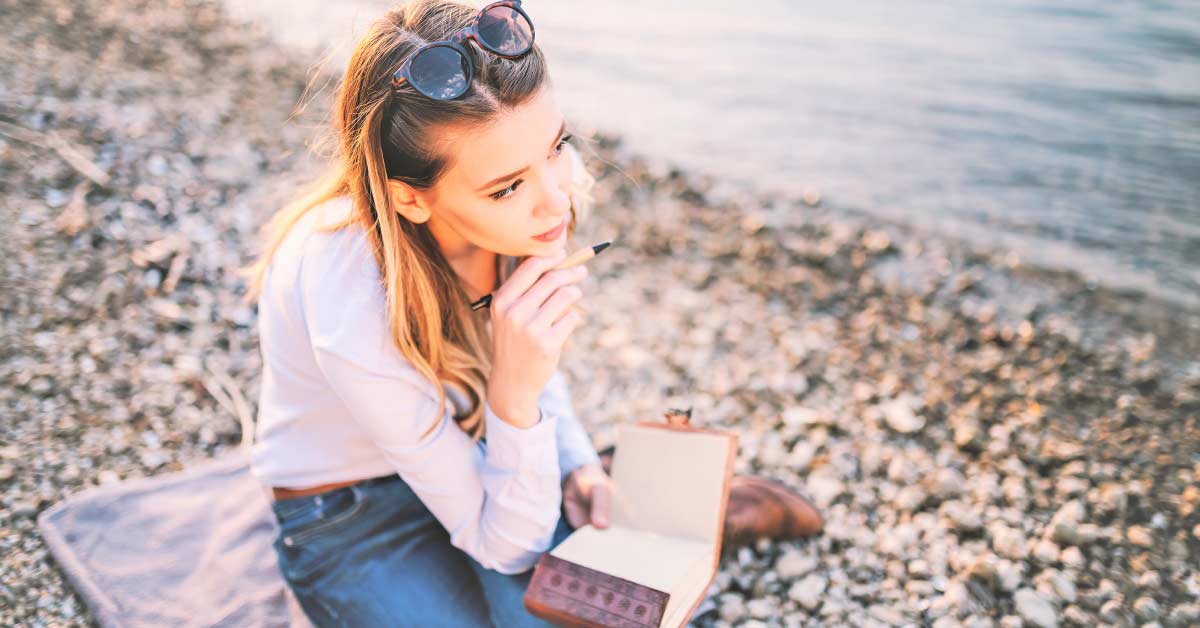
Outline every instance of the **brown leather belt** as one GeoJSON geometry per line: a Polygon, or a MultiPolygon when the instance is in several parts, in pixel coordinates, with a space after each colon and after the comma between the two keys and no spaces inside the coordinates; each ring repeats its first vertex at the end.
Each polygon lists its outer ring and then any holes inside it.
{"type": "Polygon", "coordinates": [[[301,489],[294,489],[279,487],[272,487],[272,495],[275,500],[279,500],[318,494],[333,490],[337,488],[354,484],[363,481],[360,479],[322,485],[301,489]]]}

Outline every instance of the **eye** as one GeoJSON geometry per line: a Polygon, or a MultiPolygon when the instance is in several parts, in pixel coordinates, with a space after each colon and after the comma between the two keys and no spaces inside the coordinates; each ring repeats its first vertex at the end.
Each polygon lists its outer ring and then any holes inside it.
{"type": "MultiPolygon", "coordinates": [[[[489,195],[489,197],[496,201],[502,200],[511,194],[519,184],[523,183],[523,179],[517,179],[510,186],[489,195]]],[[[573,135],[565,134],[563,136],[555,147],[554,156],[557,156],[561,154],[564,146],[573,138],[573,135]]]]}
{"type": "Polygon", "coordinates": [[[573,135],[569,134],[564,134],[564,135],[559,142],[556,147],[556,154],[560,154],[563,148],[569,141],[569,140],[573,139],[573,135]]]}
{"type": "Polygon", "coordinates": [[[512,185],[497,192],[489,195],[492,199],[497,201],[501,200],[508,195],[507,193],[511,191],[515,191],[515,187],[523,181],[521,179],[517,179],[512,185]]]}

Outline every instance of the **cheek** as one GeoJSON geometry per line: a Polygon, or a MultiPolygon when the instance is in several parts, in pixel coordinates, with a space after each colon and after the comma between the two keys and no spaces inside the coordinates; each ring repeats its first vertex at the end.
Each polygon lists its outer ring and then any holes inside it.
{"type": "Polygon", "coordinates": [[[576,165],[569,154],[565,153],[558,158],[556,171],[560,184],[563,189],[569,190],[570,185],[574,178],[576,165]]]}
{"type": "Polygon", "coordinates": [[[491,244],[501,244],[512,240],[518,237],[528,229],[528,224],[521,220],[522,212],[519,202],[508,203],[485,203],[473,209],[470,215],[470,228],[477,238],[491,244]]]}

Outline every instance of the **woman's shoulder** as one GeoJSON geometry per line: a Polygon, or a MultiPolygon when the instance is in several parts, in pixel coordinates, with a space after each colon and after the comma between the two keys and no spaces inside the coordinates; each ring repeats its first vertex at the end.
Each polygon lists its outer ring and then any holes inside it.
{"type": "Polygon", "coordinates": [[[297,225],[297,238],[295,254],[302,258],[304,272],[327,283],[334,283],[356,279],[374,281],[378,279],[378,270],[364,230],[360,224],[351,220],[352,204],[348,197],[335,197],[315,206],[297,225]]]}

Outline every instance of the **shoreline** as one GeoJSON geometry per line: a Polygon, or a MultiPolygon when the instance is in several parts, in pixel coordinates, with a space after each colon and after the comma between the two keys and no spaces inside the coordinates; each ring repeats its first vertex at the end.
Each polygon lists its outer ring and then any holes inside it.
{"type": "MultiPolygon", "coordinates": [[[[613,238],[614,244],[584,283],[591,314],[564,358],[578,413],[599,449],[611,443],[614,426],[673,407],[695,407],[695,421],[739,430],[738,471],[769,475],[813,495],[826,515],[826,533],[811,540],[757,545],[727,557],[695,625],[900,625],[1036,621],[1049,613],[1062,625],[1158,621],[1168,626],[1200,621],[1200,496],[1193,489],[1200,481],[1200,314],[1086,284],[1070,274],[1011,264],[1010,258],[816,203],[736,190],[626,151],[619,136],[596,132],[591,147],[577,146],[597,180],[592,217],[575,234],[576,243],[613,238]]],[[[36,513],[84,487],[177,470],[237,447],[241,426],[201,385],[207,369],[224,370],[254,404],[259,384],[255,313],[238,302],[245,286],[231,274],[257,247],[256,230],[291,185],[311,171],[306,150],[332,85],[307,110],[288,120],[305,89],[306,68],[259,30],[231,24],[218,3],[186,2],[176,9],[122,0],[99,9],[56,2],[20,7],[0,46],[15,62],[0,72],[10,91],[0,102],[0,206],[16,229],[5,245],[0,285],[5,300],[4,407],[16,418],[0,428],[0,486],[9,535],[1,568],[0,624],[88,625],[89,617],[37,537],[36,513]]]]}

